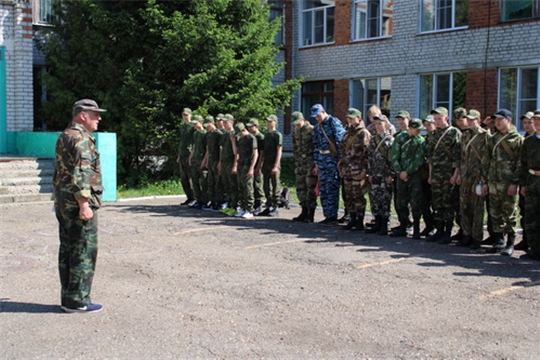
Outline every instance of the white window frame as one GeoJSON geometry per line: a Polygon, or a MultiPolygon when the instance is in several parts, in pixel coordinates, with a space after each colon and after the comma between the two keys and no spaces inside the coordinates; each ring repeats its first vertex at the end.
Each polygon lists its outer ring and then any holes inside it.
{"type": "Polygon", "coordinates": [[[454,81],[454,72],[447,72],[443,73],[435,73],[419,74],[418,78],[417,89],[417,114],[422,118],[429,114],[430,110],[440,106],[442,106],[448,109],[448,113],[450,117],[453,113],[454,95],[454,90],[455,86],[454,81]],[[430,108],[427,113],[423,111],[427,109],[422,109],[421,102],[421,97],[423,96],[422,89],[422,77],[426,77],[424,76],[429,76],[433,77],[432,83],[431,94],[431,100],[430,108]],[[438,88],[438,84],[440,76],[449,76],[448,99],[440,99],[437,94],[438,88]]]}
{"type": "Polygon", "coordinates": [[[53,17],[53,2],[56,0],[32,0],[32,5],[33,23],[39,25],[51,25],[50,21],[48,21],[47,17],[53,17]]]}
{"type": "MultiPolygon", "coordinates": [[[[460,26],[456,26],[456,2],[459,0],[452,0],[451,8],[452,10],[451,15],[451,26],[443,28],[440,27],[440,23],[441,19],[438,15],[439,11],[438,10],[440,0],[419,0],[419,15],[419,32],[423,33],[442,32],[452,30],[467,29],[469,25],[460,26]],[[424,8],[424,1],[433,1],[434,6],[435,22],[432,30],[423,30],[424,8]]],[[[475,0],[468,0],[473,1],[475,0]]]]}
{"type": "MultiPolygon", "coordinates": [[[[387,35],[383,35],[384,29],[384,13],[385,9],[384,5],[387,0],[353,0],[353,20],[351,35],[353,41],[357,41],[361,40],[383,38],[388,38],[392,36],[391,32],[387,35]],[[374,36],[368,36],[370,22],[374,20],[369,18],[370,11],[370,7],[372,2],[379,2],[379,7],[378,16],[376,20],[378,23],[378,35],[374,36]],[[357,9],[357,5],[360,3],[366,3],[366,9],[364,23],[364,29],[361,30],[359,35],[357,37],[357,29],[360,29],[360,17],[361,13],[357,9]],[[363,30],[365,36],[361,36],[362,30],[363,30]]],[[[392,4],[394,3],[390,2],[392,4]]],[[[393,12],[392,15],[393,18],[393,12]]]]}
{"type": "MultiPolygon", "coordinates": [[[[307,9],[306,10],[305,5],[306,0],[302,0],[302,11],[299,23],[300,27],[300,33],[301,35],[299,39],[300,43],[300,47],[318,46],[319,45],[331,44],[335,42],[335,33],[334,29],[331,29],[333,34],[333,41],[327,41],[328,33],[328,10],[331,9],[334,11],[334,17],[335,15],[335,0],[318,0],[322,3],[329,3],[325,6],[321,6],[307,9]],[[318,12],[323,12],[323,42],[315,42],[315,19],[318,12]],[[305,34],[304,27],[304,16],[310,13],[311,17],[311,25],[310,34],[305,34]]],[[[334,28],[335,26],[335,18],[334,20],[334,28]]]]}
{"type": "Polygon", "coordinates": [[[518,130],[523,131],[523,127],[519,117],[528,111],[533,111],[540,108],[540,65],[536,66],[510,67],[499,68],[498,73],[498,99],[497,103],[499,108],[505,108],[511,111],[513,115],[513,122],[518,130]],[[513,89],[516,94],[515,103],[511,104],[505,104],[501,102],[502,98],[501,94],[502,88],[502,70],[515,69],[517,73],[516,89],[513,89]],[[530,70],[535,68],[537,71],[536,107],[532,108],[524,108],[523,103],[527,101],[534,101],[534,98],[523,98],[523,70],[530,70]]]}
{"type": "Polygon", "coordinates": [[[531,17],[527,17],[516,19],[505,19],[504,17],[505,13],[506,5],[509,1],[516,1],[514,0],[500,0],[500,18],[501,22],[509,22],[526,20],[540,17],[540,0],[529,0],[532,1],[532,15],[531,17]]]}
{"type": "Polygon", "coordinates": [[[352,107],[358,108],[362,112],[364,120],[368,125],[369,121],[367,117],[367,113],[369,108],[374,105],[383,108],[381,105],[381,98],[382,86],[383,82],[389,82],[390,88],[390,96],[388,109],[391,107],[392,79],[393,78],[389,77],[365,78],[354,78],[350,80],[350,103],[352,107]],[[377,90],[376,102],[372,103],[370,99],[367,98],[368,94],[365,84],[369,81],[375,81],[376,81],[377,90]],[[364,89],[363,95],[361,99],[357,96],[355,82],[362,82],[364,89]]]}

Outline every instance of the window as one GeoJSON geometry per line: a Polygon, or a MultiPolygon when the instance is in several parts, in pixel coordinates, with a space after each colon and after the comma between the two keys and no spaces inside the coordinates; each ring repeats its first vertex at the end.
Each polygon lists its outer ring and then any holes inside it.
{"type": "Polygon", "coordinates": [[[381,37],[389,36],[392,34],[393,20],[393,0],[354,0],[353,21],[353,40],[357,40],[381,37]]]}
{"type": "Polygon", "coordinates": [[[501,0],[501,21],[512,21],[533,18],[540,17],[540,0],[501,0]]]}
{"type": "Polygon", "coordinates": [[[381,108],[382,112],[389,115],[391,103],[391,77],[386,77],[384,78],[356,79],[351,80],[351,105],[356,108],[362,111],[364,120],[368,125],[369,121],[367,115],[368,110],[371,106],[375,105],[381,108]]]}
{"type": "Polygon", "coordinates": [[[514,117],[513,119],[519,131],[524,129],[519,119],[520,115],[528,111],[533,111],[540,108],[539,84],[540,80],[539,74],[540,66],[535,67],[521,68],[504,68],[499,70],[499,93],[498,108],[505,108],[511,111],[514,117]]]}
{"type": "Polygon", "coordinates": [[[281,21],[281,25],[280,28],[275,37],[275,45],[280,46],[284,45],[283,20],[283,0],[271,0],[268,2],[270,5],[270,20],[272,21],[277,18],[281,18],[280,23],[281,21]]]}
{"type": "Polygon", "coordinates": [[[330,43],[334,42],[334,16],[335,0],[304,0],[303,3],[302,17],[303,25],[302,27],[301,46],[306,46],[330,43]]]}
{"type": "MultiPolygon", "coordinates": [[[[307,120],[310,116],[310,109],[313,105],[318,103],[322,104],[328,114],[333,114],[334,94],[334,83],[332,79],[332,81],[310,82],[303,84],[302,89],[302,111],[307,120]]],[[[312,123],[316,120],[313,119],[309,119],[312,123]]]]}
{"type": "Polygon", "coordinates": [[[453,108],[462,107],[466,104],[466,72],[457,72],[455,73],[447,73],[420,75],[419,80],[419,97],[418,112],[421,118],[425,118],[434,108],[442,106],[448,109],[449,115],[453,113],[453,108]]]}
{"type": "Polygon", "coordinates": [[[425,32],[456,28],[465,27],[468,25],[468,6],[469,0],[421,0],[421,32],[425,32]]]}
{"type": "Polygon", "coordinates": [[[53,0],[33,0],[33,19],[34,23],[41,24],[50,24],[53,20],[53,0]]]}

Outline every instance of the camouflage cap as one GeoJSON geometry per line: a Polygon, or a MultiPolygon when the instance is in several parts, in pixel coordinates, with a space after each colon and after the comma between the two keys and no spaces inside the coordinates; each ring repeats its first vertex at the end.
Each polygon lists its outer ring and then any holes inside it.
{"type": "Polygon", "coordinates": [[[272,114],[266,117],[267,122],[268,121],[273,121],[277,122],[278,119],[276,115],[272,114]]]}
{"type": "Polygon", "coordinates": [[[349,108],[346,113],[346,117],[349,118],[363,117],[361,111],[355,108],[349,108]]]}
{"type": "Polygon", "coordinates": [[[234,121],[234,116],[231,114],[228,113],[224,115],[223,118],[224,121],[234,121]]]}
{"type": "Polygon", "coordinates": [[[499,118],[505,118],[510,119],[512,118],[512,114],[509,110],[505,109],[499,109],[495,114],[491,116],[492,119],[499,118]]]}
{"type": "Polygon", "coordinates": [[[434,120],[434,119],[433,115],[427,115],[425,119],[422,121],[432,123],[436,122],[434,120]]]}
{"type": "Polygon", "coordinates": [[[415,129],[424,130],[425,128],[423,125],[423,124],[422,120],[417,118],[412,118],[409,123],[409,127],[415,129]]]}
{"type": "Polygon", "coordinates": [[[466,109],[462,107],[460,107],[454,110],[454,118],[462,118],[466,116],[468,114],[466,109]]]}
{"type": "Polygon", "coordinates": [[[530,111],[529,111],[524,114],[520,116],[520,120],[526,119],[530,119],[534,116],[534,112],[530,111]]]}
{"type": "Polygon", "coordinates": [[[106,112],[107,110],[99,108],[98,104],[94,100],[90,99],[83,99],[76,101],[73,105],[72,109],[72,113],[75,114],[82,111],[91,111],[102,112],[106,112]]]}
{"type": "Polygon", "coordinates": [[[246,124],[247,127],[258,126],[259,126],[259,121],[256,119],[255,118],[251,118],[246,124]]]}
{"type": "Polygon", "coordinates": [[[244,130],[245,128],[245,127],[244,123],[240,122],[239,121],[236,125],[235,123],[234,130],[236,134],[237,134],[244,130]]]}
{"type": "Polygon", "coordinates": [[[475,119],[480,119],[481,117],[481,116],[480,112],[474,109],[472,109],[468,111],[468,113],[464,116],[468,119],[474,120],[475,119]]]}
{"type": "Polygon", "coordinates": [[[216,116],[215,120],[216,118],[216,121],[220,121],[224,119],[224,114],[220,113],[216,116]]]}
{"type": "Polygon", "coordinates": [[[190,114],[192,114],[192,110],[191,109],[186,107],[186,108],[183,109],[182,114],[192,115],[190,114]]]}
{"type": "Polygon", "coordinates": [[[538,109],[534,111],[532,118],[540,118],[540,109],[538,109]]]}
{"type": "Polygon", "coordinates": [[[434,114],[440,114],[448,116],[448,109],[444,107],[438,107],[434,109],[429,113],[434,114]]]}
{"type": "Polygon", "coordinates": [[[374,120],[378,120],[389,123],[389,120],[385,115],[381,114],[380,115],[378,114],[373,117],[374,120]]]}
{"type": "Polygon", "coordinates": [[[197,123],[201,123],[203,122],[203,118],[202,116],[197,114],[196,116],[195,114],[191,120],[192,125],[193,124],[199,122],[197,123]]]}
{"type": "Polygon", "coordinates": [[[207,125],[215,122],[214,117],[210,115],[209,115],[205,117],[203,123],[205,125],[207,125]]]}
{"type": "Polygon", "coordinates": [[[310,110],[311,114],[311,117],[315,117],[321,113],[323,110],[324,112],[324,107],[320,104],[316,104],[312,106],[310,110]]]}
{"type": "Polygon", "coordinates": [[[405,118],[410,118],[410,113],[408,111],[404,110],[400,110],[400,112],[399,110],[396,116],[396,118],[400,117],[405,118]]]}
{"type": "Polygon", "coordinates": [[[304,118],[304,114],[303,116],[302,112],[296,111],[291,114],[292,125],[294,125],[299,124],[304,118]]]}

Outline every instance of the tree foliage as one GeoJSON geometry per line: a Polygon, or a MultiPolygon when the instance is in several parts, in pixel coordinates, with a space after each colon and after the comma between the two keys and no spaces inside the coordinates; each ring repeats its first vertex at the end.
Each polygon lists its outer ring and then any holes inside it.
{"type": "Polygon", "coordinates": [[[123,1],[63,0],[55,6],[58,22],[39,37],[38,45],[47,58],[48,70],[43,79],[48,95],[48,101],[42,105],[50,120],[49,128],[63,129],[70,118],[70,106],[77,99],[87,97],[96,99],[100,105],[108,110],[100,124],[100,131],[116,132],[118,137],[119,180],[134,182],[147,172],[149,155],[164,155],[169,159],[166,174],[170,175],[176,156],[176,130],[181,121],[181,111],[185,106],[202,115],[230,112],[238,119],[246,120],[250,117],[263,117],[289,104],[293,90],[299,87],[300,80],[291,80],[273,87],[272,78],[281,71],[282,64],[276,62],[277,48],[274,44],[274,38],[279,28],[279,21],[269,21],[269,7],[259,0],[123,1]]]}

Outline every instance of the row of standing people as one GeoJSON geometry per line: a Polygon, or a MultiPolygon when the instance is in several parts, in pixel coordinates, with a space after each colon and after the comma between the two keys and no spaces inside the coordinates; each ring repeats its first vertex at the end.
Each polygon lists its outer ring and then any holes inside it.
{"type": "Polygon", "coordinates": [[[371,124],[366,128],[360,111],[351,107],[347,112],[347,123],[345,127],[339,119],[327,113],[322,105],[316,104],[311,109],[311,116],[318,121],[313,127],[300,113],[293,113],[293,149],[295,160],[296,185],[302,211],[295,221],[313,221],[312,215],[316,205],[316,187],[320,195],[324,218],[320,223],[330,225],[338,223],[340,187],[349,221],[345,229],[364,230],[364,217],[368,192],[374,221],[365,231],[387,235],[392,197],[400,224],[391,232],[390,236],[407,236],[410,225],[414,240],[425,236],[427,241],[450,245],[453,239],[458,240],[456,245],[479,249],[483,243],[492,245],[488,252],[512,255],[516,238],[516,226],[518,191],[522,196],[521,212],[524,230],[524,241],[515,248],[528,251],[525,257],[540,259],[540,222],[535,215],[540,209],[539,191],[540,175],[540,109],[523,115],[527,139],[520,135],[512,122],[512,114],[503,108],[482,122],[480,113],[473,109],[467,111],[462,108],[456,111],[456,127],[450,124],[447,108],[442,107],[434,108],[426,119],[412,119],[407,111],[398,112],[397,118],[400,129],[396,133],[387,117],[376,106],[369,109],[371,124]],[[483,241],[484,212],[487,207],[490,238],[483,241]],[[455,219],[460,228],[459,234],[451,235],[455,219]],[[420,218],[424,218],[425,228],[420,232],[420,218]]]}

